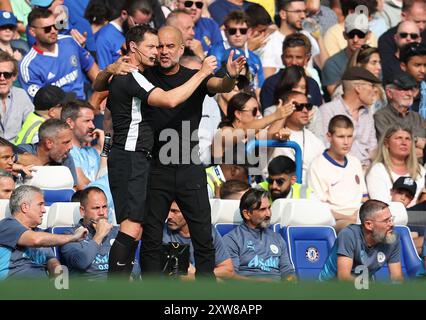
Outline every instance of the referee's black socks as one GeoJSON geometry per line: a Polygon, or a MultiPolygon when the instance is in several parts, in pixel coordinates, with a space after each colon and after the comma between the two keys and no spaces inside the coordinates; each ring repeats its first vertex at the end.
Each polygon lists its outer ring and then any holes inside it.
{"type": "Polygon", "coordinates": [[[121,276],[129,278],[133,267],[133,262],[135,258],[135,253],[138,243],[134,238],[127,234],[122,232],[118,232],[117,236],[111,248],[109,255],[109,265],[108,276],[121,276]]]}

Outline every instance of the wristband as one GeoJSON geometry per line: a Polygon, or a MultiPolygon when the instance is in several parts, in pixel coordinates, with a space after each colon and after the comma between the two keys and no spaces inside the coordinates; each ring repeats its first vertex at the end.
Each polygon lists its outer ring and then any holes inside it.
{"type": "Polygon", "coordinates": [[[226,76],[230,79],[236,81],[238,77],[239,76],[232,77],[229,73],[227,69],[226,70],[226,76]]]}

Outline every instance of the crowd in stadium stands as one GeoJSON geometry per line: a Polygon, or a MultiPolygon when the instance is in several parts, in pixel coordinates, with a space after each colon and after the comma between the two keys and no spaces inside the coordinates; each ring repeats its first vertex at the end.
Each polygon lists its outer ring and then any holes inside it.
{"type": "Polygon", "coordinates": [[[0,279],[26,277],[52,277],[61,273],[61,264],[67,266],[71,273],[90,279],[102,280],[121,274],[134,280],[164,268],[190,280],[209,273],[221,281],[232,279],[259,281],[295,281],[299,275],[284,231],[272,230],[274,205],[282,200],[327,204],[337,237],[317,278],[322,281],[336,278],[353,282],[356,266],[364,266],[372,276],[386,264],[392,281],[404,280],[402,246],[394,229],[393,203],[401,203],[409,218],[405,220],[415,249],[426,264],[426,168],[426,0],[279,0],[271,1],[211,0],[5,0],[0,5],[0,279]],[[75,203],[74,211],[82,216],[60,232],[46,220],[51,206],[63,202],[75,203]],[[233,219],[239,224],[225,234],[216,228],[212,212],[216,201],[239,202],[233,219]],[[281,143],[265,150],[257,148],[254,153],[265,156],[266,161],[252,162],[252,154],[244,148],[253,140],[273,140],[281,143]],[[178,259],[188,263],[182,272],[168,257],[176,244],[178,259]],[[300,147],[300,155],[283,143],[294,142],[300,147]],[[51,171],[43,178],[44,167],[51,171]]]}

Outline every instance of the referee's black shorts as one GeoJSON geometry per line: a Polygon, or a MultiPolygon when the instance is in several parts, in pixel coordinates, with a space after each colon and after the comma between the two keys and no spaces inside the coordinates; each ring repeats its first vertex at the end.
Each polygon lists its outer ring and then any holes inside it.
{"type": "Polygon", "coordinates": [[[127,219],[136,222],[142,223],[144,220],[146,201],[148,176],[150,168],[150,162],[146,157],[145,152],[131,151],[127,151],[119,149],[113,147],[108,158],[108,174],[110,187],[113,198],[117,223],[120,223],[127,219]]]}

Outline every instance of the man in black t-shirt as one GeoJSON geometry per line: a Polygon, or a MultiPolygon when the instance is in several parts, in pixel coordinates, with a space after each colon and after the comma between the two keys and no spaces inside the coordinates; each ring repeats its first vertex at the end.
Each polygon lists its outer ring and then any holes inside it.
{"type": "MultiPolygon", "coordinates": [[[[153,124],[155,133],[153,158],[148,185],[149,194],[147,211],[142,238],[141,257],[142,274],[148,274],[159,273],[162,269],[161,258],[162,230],[171,204],[175,199],[188,223],[194,247],[195,262],[197,266],[196,276],[203,275],[212,275],[215,264],[215,252],[212,240],[211,229],[211,213],[207,190],[207,183],[205,171],[198,157],[197,141],[194,141],[202,113],[202,105],[206,94],[212,95],[218,92],[227,92],[233,89],[237,77],[244,66],[245,61],[242,56],[234,61],[232,52],[228,59],[226,77],[220,78],[211,76],[205,79],[186,101],[173,109],[155,109],[153,116],[155,120],[153,124]],[[178,141],[173,138],[165,140],[166,133],[177,133],[178,141]]],[[[167,91],[179,86],[198,71],[185,68],[179,64],[179,60],[185,50],[180,31],[167,25],[159,30],[159,66],[147,70],[143,73],[151,83],[167,91]]]]}
{"type": "MultiPolygon", "coordinates": [[[[158,38],[156,30],[146,26],[135,26],[126,35],[126,45],[129,50],[129,62],[139,69],[127,74],[114,76],[111,81],[107,107],[111,113],[114,134],[113,139],[113,145],[108,160],[108,170],[110,186],[114,202],[117,221],[120,225],[120,230],[111,249],[109,257],[109,273],[120,273],[130,275],[136,247],[141,236],[144,217],[148,174],[153,143],[153,132],[151,126],[150,115],[154,110],[153,106],[167,108],[174,108],[187,99],[206,77],[212,73],[216,66],[215,58],[206,59],[200,71],[192,74],[180,86],[166,92],[150,83],[142,74],[146,67],[153,66],[157,57],[158,38]]],[[[107,71],[103,71],[98,76],[95,82],[106,83],[112,74],[107,71]]],[[[96,90],[102,90],[102,85],[95,84],[96,90]]]]}

